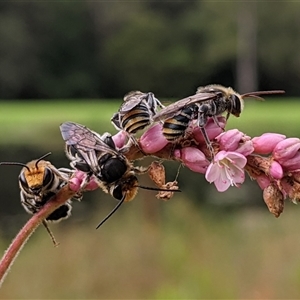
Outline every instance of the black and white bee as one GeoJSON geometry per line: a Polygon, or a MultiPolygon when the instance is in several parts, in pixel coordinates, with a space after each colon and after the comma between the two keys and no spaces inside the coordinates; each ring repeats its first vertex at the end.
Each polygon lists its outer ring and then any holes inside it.
{"type": "Polygon", "coordinates": [[[66,122],[60,125],[61,134],[66,144],[66,154],[71,162],[71,166],[88,174],[95,177],[100,188],[107,193],[119,201],[115,208],[103,219],[97,227],[98,228],[120,207],[123,202],[127,202],[133,200],[137,193],[139,188],[155,190],[162,190],[160,189],[144,187],[138,184],[138,180],[136,175],[146,173],[148,168],[142,168],[134,167],[132,163],[117,149],[111,135],[107,133],[101,136],[97,133],[82,125],[71,122],[66,122]]]}
{"type": "Polygon", "coordinates": [[[142,130],[148,126],[153,123],[153,118],[157,112],[158,108],[164,108],[164,105],[156,98],[152,92],[145,93],[138,91],[133,91],[124,96],[124,100],[117,113],[115,113],[111,119],[112,124],[114,125],[117,130],[123,130],[128,133],[133,142],[137,144],[134,136],[138,131],[142,130]]]}
{"type": "Polygon", "coordinates": [[[260,95],[275,94],[281,94],[285,92],[281,90],[263,91],[252,92],[241,95],[236,92],[230,87],[227,88],[221,85],[207,85],[209,86],[199,87],[195,95],[187,97],[167,106],[159,111],[153,118],[154,121],[163,121],[163,133],[166,139],[171,142],[176,142],[185,136],[187,129],[192,121],[195,120],[202,133],[208,148],[213,156],[213,148],[205,130],[208,118],[212,118],[217,125],[220,126],[217,117],[227,112],[226,119],[228,119],[231,114],[237,117],[239,117],[244,107],[244,98],[251,97],[261,99],[260,95]]]}
{"type": "MultiPolygon", "coordinates": [[[[37,160],[33,160],[25,164],[17,162],[1,162],[0,165],[19,165],[23,167],[19,176],[19,182],[21,203],[26,212],[30,214],[35,214],[54,196],[55,196],[62,187],[67,184],[74,172],[74,170],[64,168],[58,169],[48,161],[43,160],[52,153],[48,153],[37,160]]],[[[58,222],[69,217],[72,209],[71,202],[71,198],[50,214],[43,222],[43,223],[55,244],[55,240],[47,225],[47,222],[58,222]]],[[[82,196],[79,192],[73,197],[78,200],[81,200],[82,196]]]]}

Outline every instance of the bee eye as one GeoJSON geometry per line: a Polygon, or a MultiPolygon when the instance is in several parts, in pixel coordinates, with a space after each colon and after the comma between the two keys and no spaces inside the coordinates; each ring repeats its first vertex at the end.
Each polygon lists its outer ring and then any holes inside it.
{"type": "Polygon", "coordinates": [[[22,173],[19,175],[19,180],[23,188],[28,189],[28,185],[24,172],[20,172],[22,173]]]}
{"type": "Polygon", "coordinates": [[[122,200],[123,196],[122,190],[122,186],[120,185],[116,185],[113,191],[112,195],[115,199],[120,200],[122,200]]]}
{"type": "Polygon", "coordinates": [[[53,179],[53,172],[51,171],[52,170],[46,167],[44,171],[43,185],[48,185],[53,179]]]}
{"type": "Polygon", "coordinates": [[[233,102],[232,100],[232,112],[230,112],[234,115],[239,115],[241,112],[241,102],[238,96],[234,95],[232,97],[233,102]]]}

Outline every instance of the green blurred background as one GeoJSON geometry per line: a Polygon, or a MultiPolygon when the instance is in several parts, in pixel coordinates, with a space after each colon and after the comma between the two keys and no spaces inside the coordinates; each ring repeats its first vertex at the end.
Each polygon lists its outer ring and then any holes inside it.
{"type": "MultiPolygon", "coordinates": [[[[49,159],[57,167],[69,166],[63,151],[64,145],[59,132],[59,124],[68,120],[84,124],[99,133],[116,132],[109,120],[112,114],[117,111],[124,95],[131,90],[152,91],[160,100],[168,102],[194,93],[199,85],[218,83],[236,88],[241,93],[255,90],[286,89],[286,97],[268,97],[265,102],[247,101],[241,119],[230,118],[227,128],[238,128],[252,137],[267,132],[278,132],[291,136],[300,136],[298,121],[300,87],[299,86],[300,4],[293,2],[271,2],[183,1],[103,2],[85,1],[37,2],[0,2],[0,161],[27,162],[51,151],[52,155],[49,159]]],[[[125,205],[97,232],[95,226],[116,205],[115,200],[100,191],[86,193],[82,203],[74,202],[72,218],[51,227],[61,246],[54,248],[44,228],[38,228],[19,256],[0,291],[0,299],[91,298],[131,299],[136,298],[163,299],[214,298],[300,298],[300,238],[297,206],[287,202],[285,212],[276,220],[268,211],[262,200],[262,191],[248,178],[241,188],[230,188],[226,193],[219,193],[199,175],[183,168],[178,179],[183,192],[167,202],[158,201],[152,191],[140,191],[135,200],[125,205]]],[[[11,240],[29,217],[19,203],[18,175],[21,169],[16,166],[0,166],[0,183],[0,248],[4,251],[11,240]]],[[[168,180],[174,180],[178,167],[177,163],[166,163],[168,180]]],[[[143,185],[152,185],[143,175],[140,180],[143,185]]],[[[150,162],[143,160],[139,164],[146,165],[150,162]]]]}

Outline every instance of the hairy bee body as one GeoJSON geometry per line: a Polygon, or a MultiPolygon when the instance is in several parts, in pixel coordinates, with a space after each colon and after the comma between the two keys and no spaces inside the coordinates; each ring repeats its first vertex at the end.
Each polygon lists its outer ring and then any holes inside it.
{"type": "Polygon", "coordinates": [[[163,124],[163,134],[168,141],[172,142],[177,140],[184,136],[187,128],[192,120],[194,120],[198,111],[198,106],[196,105],[192,105],[184,108],[180,111],[180,113],[172,117],[165,120],[163,124]]]}
{"type": "MultiPolygon", "coordinates": [[[[99,223],[98,228],[120,207],[122,203],[133,200],[137,193],[139,188],[150,189],[148,190],[170,191],[170,189],[161,189],[145,187],[138,184],[137,174],[144,174],[149,168],[140,168],[134,167],[132,163],[117,149],[111,135],[107,133],[102,136],[84,126],[73,122],[66,122],[60,125],[61,134],[66,144],[66,155],[71,161],[71,166],[76,169],[83,171],[88,174],[88,177],[92,176],[96,179],[99,186],[104,192],[108,193],[117,200],[119,201],[113,210],[99,223]]],[[[179,189],[173,190],[171,191],[179,192],[179,189]]]]}
{"type": "Polygon", "coordinates": [[[135,134],[139,131],[143,129],[152,123],[154,114],[155,116],[158,106],[162,108],[164,107],[157,98],[155,98],[154,94],[150,92],[148,93],[143,93],[139,91],[133,91],[124,96],[124,101],[121,106],[118,112],[114,114],[111,120],[113,125],[119,130],[123,130],[127,132],[131,136],[135,134]]]}
{"type": "MultiPolygon", "coordinates": [[[[48,161],[38,159],[40,160],[34,160],[26,164],[21,171],[19,176],[19,180],[21,203],[25,210],[30,214],[34,214],[40,210],[68,181],[73,171],[67,172],[65,168],[64,171],[57,169],[48,161]]],[[[56,222],[69,217],[71,213],[71,198],[66,203],[59,207],[46,218],[46,221],[56,222]]],[[[78,194],[77,199],[81,198],[78,194]]]]}
{"type": "Polygon", "coordinates": [[[135,174],[137,170],[126,158],[124,155],[117,150],[110,134],[99,135],[82,125],[70,122],[65,122],[60,127],[63,138],[66,143],[66,155],[71,161],[71,166],[87,173],[95,176],[100,187],[116,199],[124,201],[131,201],[135,196],[137,192],[137,178],[135,174]]]}
{"type": "Polygon", "coordinates": [[[279,94],[285,92],[280,90],[255,92],[240,95],[231,88],[218,85],[210,85],[198,88],[196,94],[180,100],[160,110],[154,117],[154,121],[163,121],[163,133],[167,140],[174,142],[176,142],[185,136],[187,129],[192,121],[196,120],[197,125],[200,129],[204,137],[207,147],[212,151],[211,143],[205,130],[208,118],[212,118],[217,125],[220,126],[217,117],[227,112],[226,118],[228,119],[231,114],[237,117],[239,117],[244,107],[244,97],[251,97],[263,99],[258,95],[269,94],[279,94]]]}

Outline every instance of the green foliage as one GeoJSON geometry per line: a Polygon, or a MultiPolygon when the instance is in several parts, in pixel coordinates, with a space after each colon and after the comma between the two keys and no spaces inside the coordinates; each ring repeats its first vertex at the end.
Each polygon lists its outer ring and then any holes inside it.
{"type": "Polygon", "coordinates": [[[5,129],[0,132],[0,143],[5,144],[24,145],[28,145],[46,148],[50,146],[53,149],[63,146],[59,130],[59,125],[66,121],[72,121],[86,125],[101,133],[108,131],[112,133],[116,132],[115,128],[110,123],[110,119],[114,112],[117,111],[121,101],[105,100],[86,100],[76,101],[60,100],[58,101],[49,101],[5,102],[1,103],[0,122],[1,128],[5,129]]]}
{"type": "MultiPolygon", "coordinates": [[[[197,86],[212,83],[218,83],[237,87],[237,57],[241,56],[238,46],[240,42],[237,32],[239,26],[238,19],[243,17],[242,3],[226,1],[199,1],[155,2],[151,1],[117,2],[103,2],[83,1],[75,4],[71,1],[50,3],[44,2],[1,2],[0,19],[0,80],[1,84],[0,98],[75,98],[120,97],[131,90],[151,90],[160,97],[180,97],[193,92],[197,86]]],[[[297,82],[299,66],[298,52],[295,46],[299,43],[298,4],[291,2],[280,2],[270,6],[267,2],[249,3],[252,13],[245,12],[255,25],[257,38],[247,42],[253,43],[253,56],[257,58],[259,88],[284,88],[290,94],[299,95],[299,86],[297,82]]],[[[250,70],[244,70],[246,79],[250,70]]]]}
{"type": "MultiPolygon", "coordinates": [[[[51,144],[51,150],[63,145],[59,131],[59,125],[63,122],[68,121],[72,121],[83,124],[100,133],[108,132],[115,133],[116,131],[110,121],[111,116],[118,110],[121,99],[117,100],[83,100],[79,101],[63,100],[52,101],[2,102],[0,114],[0,125],[2,129],[0,133],[0,144],[29,145],[49,147],[51,144]]],[[[245,109],[240,118],[230,117],[228,124],[228,128],[238,128],[251,136],[259,135],[265,132],[276,132],[285,134],[288,136],[299,136],[298,115],[300,108],[300,102],[296,99],[289,99],[282,97],[273,100],[269,97],[263,102],[252,100],[246,100],[245,109]]]]}

